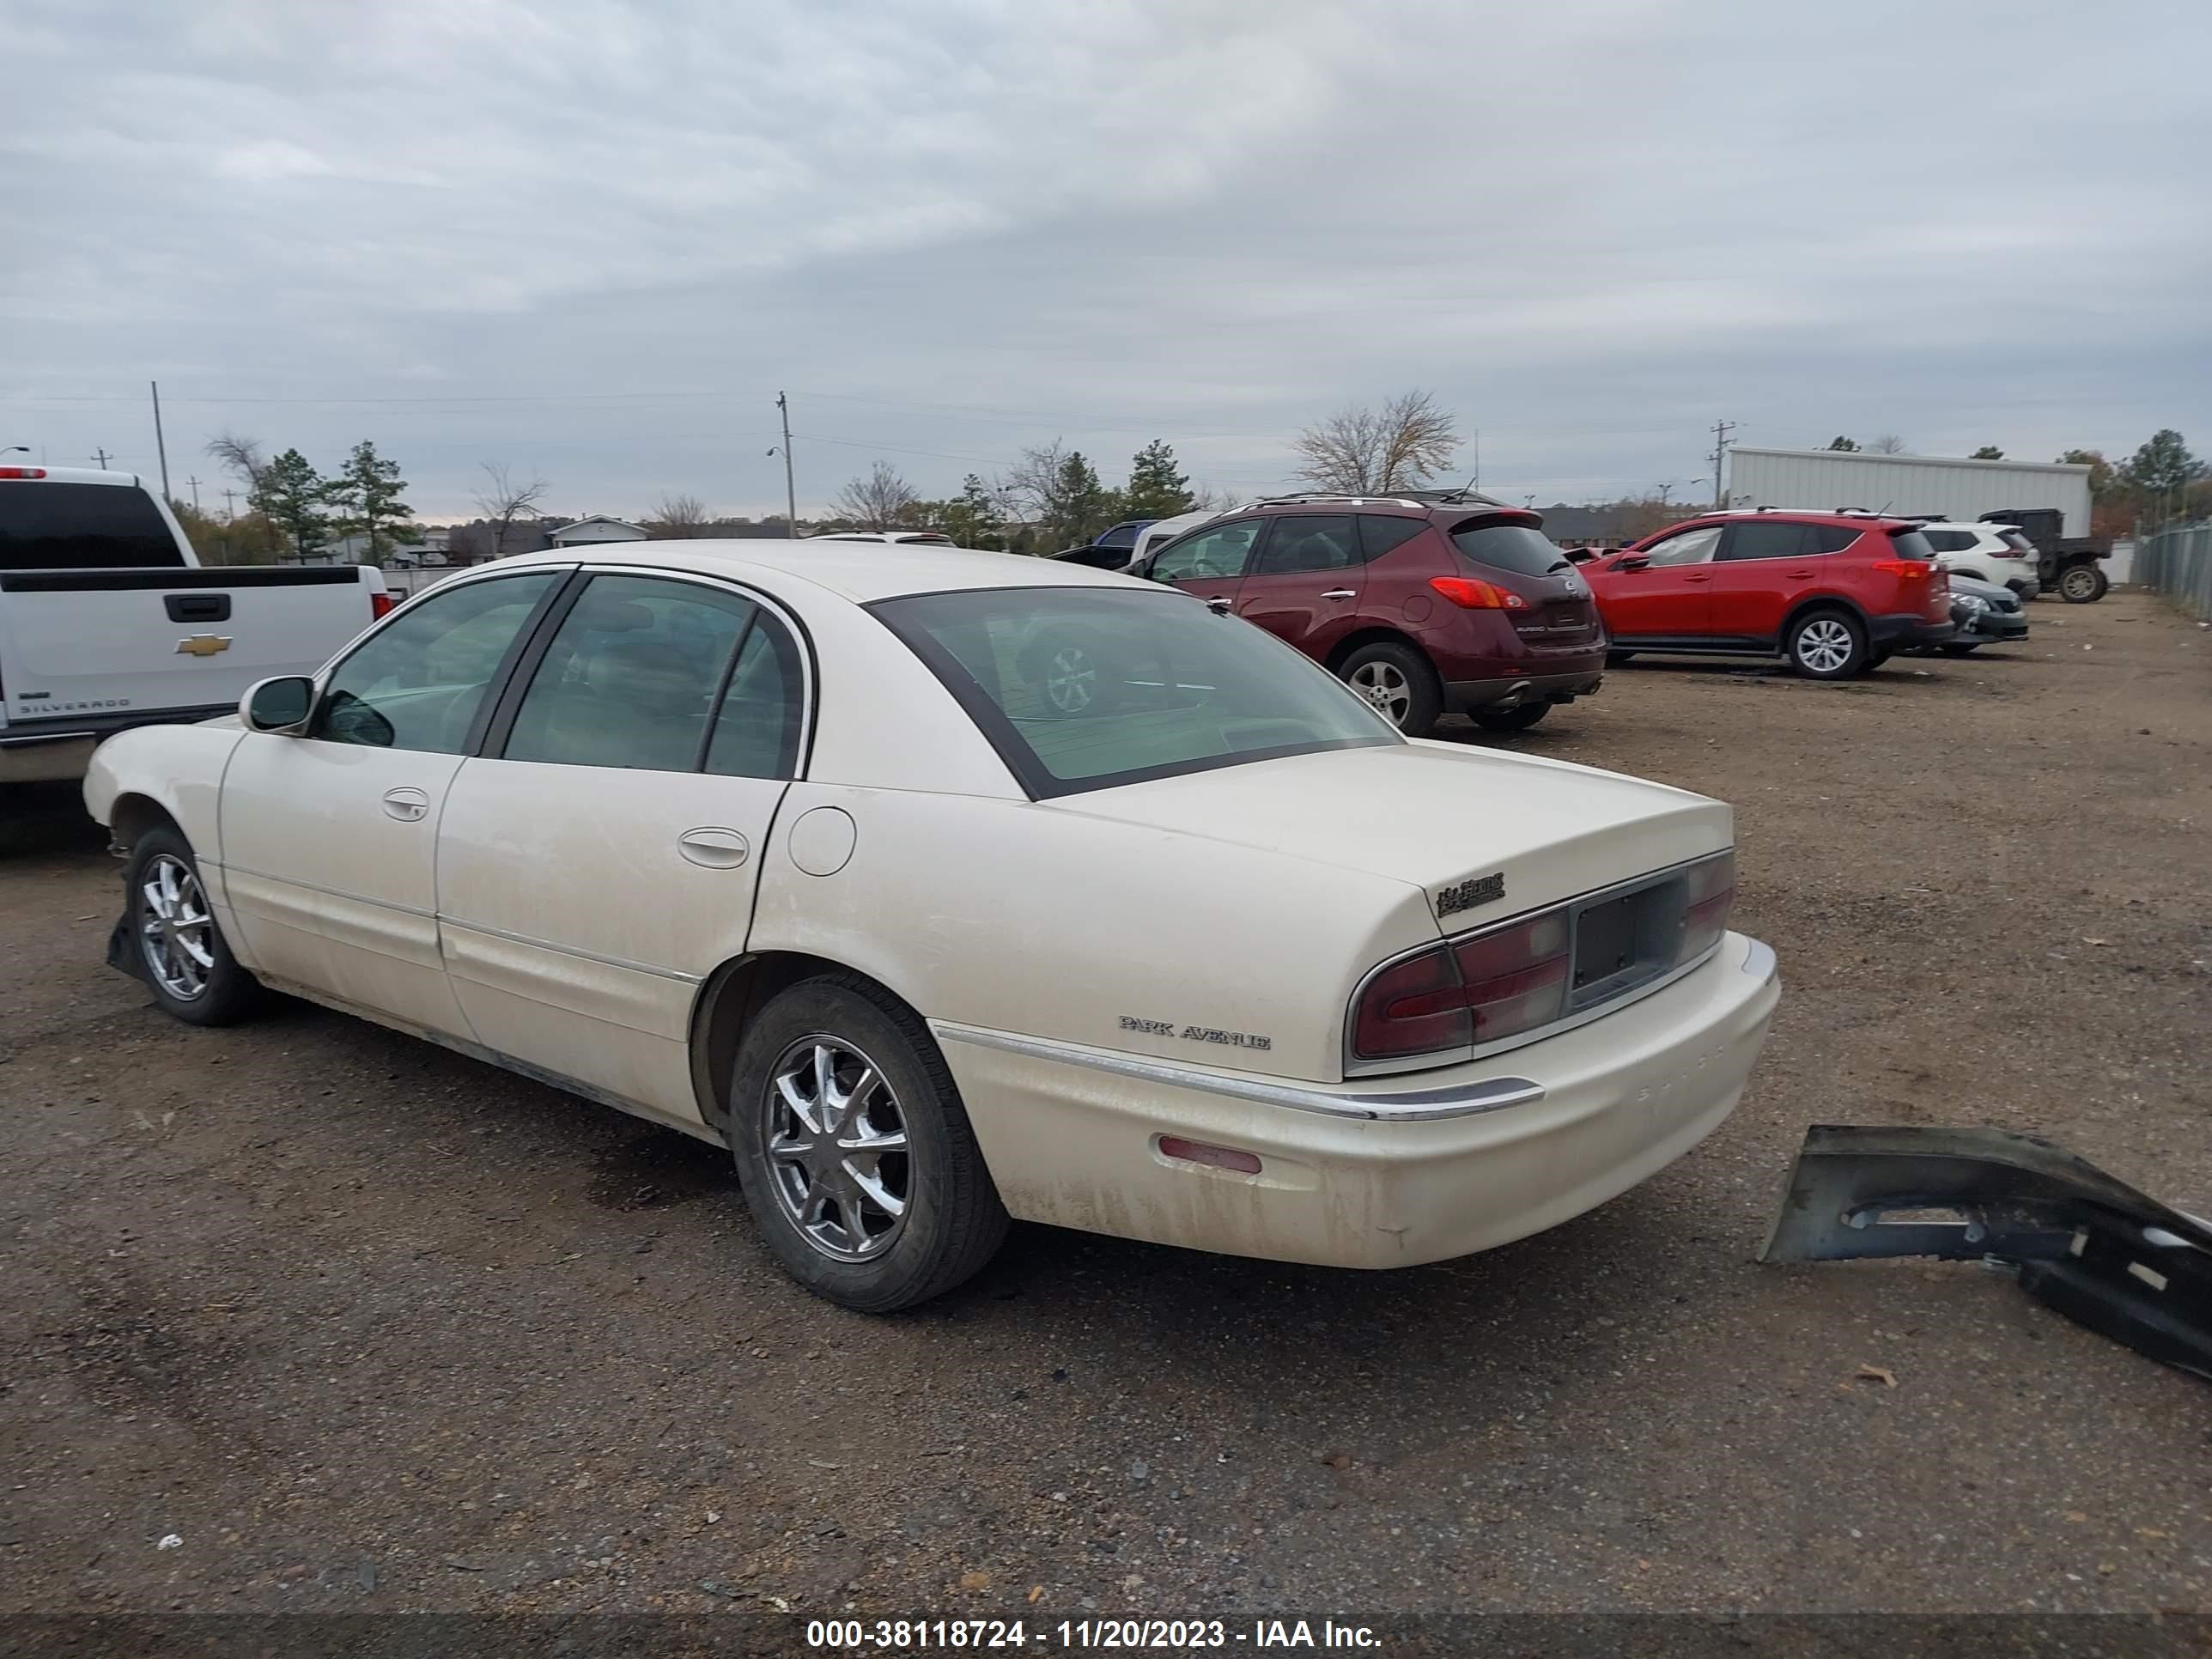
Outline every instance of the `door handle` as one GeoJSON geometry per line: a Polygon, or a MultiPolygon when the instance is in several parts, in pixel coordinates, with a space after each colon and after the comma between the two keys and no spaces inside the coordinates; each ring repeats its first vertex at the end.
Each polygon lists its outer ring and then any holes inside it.
{"type": "Polygon", "coordinates": [[[1218,614],[1226,614],[1231,610],[1231,600],[1226,596],[1213,596],[1208,598],[1204,601],[1207,607],[1218,614]]]}
{"type": "Polygon", "coordinates": [[[1796,569],[1785,573],[1786,577],[1790,580],[1811,580],[1816,573],[1810,569],[1796,569]]]}
{"type": "Polygon", "coordinates": [[[427,815],[428,803],[427,794],[418,788],[401,787],[387,790],[382,797],[383,808],[386,814],[395,819],[404,822],[420,821],[427,815]]]}
{"type": "Polygon", "coordinates": [[[1681,578],[1686,583],[1703,583],[1711,581],[1712,578],[1710,573],[1705,574],[1686,574],[1681,578]]]}
{"type": "Polygon", "coordinates": [[[1325,599],[1334,600],[1350,599],[1356,597],[1356,590],[1342,589],[1336,589],[1323,592],[1320,597],[1325,599]]]}
{"type": "Polygon", "coordinates": [[[678,848],[681,856],[694,864],[710,868],[733,868],[743,865],[749,855],[749,843],[742,833],[726,828],[708,826],[690,830],[678,838],[678,848]]]}

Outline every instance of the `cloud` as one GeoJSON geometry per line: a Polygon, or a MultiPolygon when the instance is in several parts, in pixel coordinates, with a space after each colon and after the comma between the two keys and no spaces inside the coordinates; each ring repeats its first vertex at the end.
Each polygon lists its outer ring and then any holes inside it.
{"type": "Polygon", "coordinates": [[[1485,483],[1548,499],[1696,478],[1716,417],[1759,443],[1821,442],[1837,431],[1899,431],[1920,447],[2130,447],[2156,425],[2212,427],[2212,334],[2201,302],[2212,252],[2200,158],[2212,151],[2212,108],[2156,66],[2203,55],[2212,21],[2201,6],[2146,0],[2089,29],[2071,12],[1878,0],[1808,14],[1745,0],[1565,0],[1558,3],[1211,0],[760,1],[384,0],[374,7],[191,0],[164,8],[31,0],[0,59],[1,423],[60,455],[100,446],[151,468],[143,382],[162,380],[174,457],[229,425],[334,459],[362,434],[402,459],[424,511],[463,511],[480,459],[538,465],[568,507],[635,511],[669,489],[744,510],[780,500],[780,466],[763,456],[777,389],[793,390],[806,496],[819,501],[880,453],[933,492],[1055,434],[1118,464],[1155,433],[1225,487],[1275,482],[1296,426],[1340,402],[1427,386],[1481,432],[1485,483]]]}

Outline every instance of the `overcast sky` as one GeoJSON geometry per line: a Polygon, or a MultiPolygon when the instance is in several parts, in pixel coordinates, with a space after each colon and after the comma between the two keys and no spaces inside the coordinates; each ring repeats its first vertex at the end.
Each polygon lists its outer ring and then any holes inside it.
{"type": "Polygon", "coordinates": [[[10,0],[0,54],[0,444],[27,443],[51,463],[156,470],[146,381],[161,381],[174,492],[219,506],[220,475],[202,447],[226,427],[331,466],[362,436],[400,461],[422,515],[467,514],[484,460],[544,474],[554,510],[643,514],[666,491],[741,513],[781,508],[774,396],[791,392],[802,514],[879,455],[932,495],[1060,436],[1118,480],[1139,444],[1164,435],[1201,482],[1242,493],[1279,482],[1297,427],[1340,404],[1427,386],[1480,438],[1483,488],[1545,503],[1651,489],[1709,494],[1711,422],[1736,420],[1743,442],[1796,447],[1894,432],[1920,453],[1961,454],[1986,441],[2038,460],[2078,443],[2119,455],[2168,424],[2212,450],[2212,8],[2200,0],[2119,3],[1743,0],[10,0]]]}

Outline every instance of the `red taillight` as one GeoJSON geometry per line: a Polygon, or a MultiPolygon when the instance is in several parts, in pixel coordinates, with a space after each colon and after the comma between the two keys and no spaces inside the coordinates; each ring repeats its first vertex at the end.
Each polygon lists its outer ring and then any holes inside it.
{"type": "Polygon", "coordinates": [[[372,619],[380,619],[394,609],[397,603],[396,596],[387,591],[371,593],[372,619]]]}
{"type": "Polygon", "coordinates": [[[1449,946],[1439,946],[1389,968],[1371,980],[1361,996],[1353,1023],[1353,1057],[1362,1060],[1402,1058],[1496,1041],[1548,1024],[1563,1013],[1568,990],[1568,931],[1564,914],[1553,912],[1449,946]]]}
{"type": "Polygon", "coordinates": [[[1693,866],[1686,874],[1686,907],[1678,961],[1689,961],[1717,944],[1725,931],[1734,895],[1733,854],[1729,854],[1693,866]]]}
{"type": "Polygon", "coordinates": [[[1892,575],[1911,577],[1927,576],[1936,568],[1926,561],[1901,558],[1876,560],[1872,567],[1875,571],[1892,575]]]}
{"type": "Polygon", "coordinates": [[[1527,602],[1519,595],[1486,581],[1469,578],[1445,576],[1431,579],[1430,586],[1455,605],[1463,608],[1516,611],[1528,608],[1527,602]]]}
{"type": "Polygon", "coordinates": [[[0,466],[0,479],[44,479],[46,476],[46,470],[41,467],[12,466],[0,466]]]}
{"type": "Polygon", "coordinates": [[[1244,1174],[1259,1174],[1263,1164],[1257,1156],[1243,1151],[1189,1140],[1178,1136],[1161,1135],[1156,1144],[1163,1157],[1244,1174]]]}

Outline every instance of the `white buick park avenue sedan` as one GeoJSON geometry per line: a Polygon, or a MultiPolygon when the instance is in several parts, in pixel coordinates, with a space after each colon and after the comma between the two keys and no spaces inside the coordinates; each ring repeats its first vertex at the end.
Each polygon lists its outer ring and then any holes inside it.
{"type": "Polygon", "coordinates": [[[693,541],[513,557],[434,586],[372,627],[317,675],[261,681],[233,718],[123,732],[96,751],[85,796],[129,863],[111,957],[181,1020],[227,1024],[277,991],[345,1010],[728,1147],[762,1239],[804,1285],[848,1307],[884,1312],[934,1297],[980,1269],[1016,1218],[1211,1251],[1366,1269],[1425,1263],[1505,1243],[1586,1212],[1676,1160],[1721,1122],[1741,1096],[1778,999],[1774,953],[1725,927],[1735,887],[1730,809],[1680,790],[1546,759],[1404,738],[1351,690],[1267,631],[1176,590],[1078,565],[930,546],[693,541]]]}

